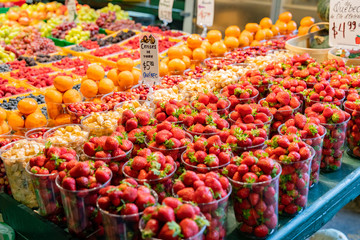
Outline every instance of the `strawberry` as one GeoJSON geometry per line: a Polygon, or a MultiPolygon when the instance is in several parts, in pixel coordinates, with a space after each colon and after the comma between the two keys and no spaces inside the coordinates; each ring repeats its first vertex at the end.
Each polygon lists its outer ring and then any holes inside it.
{"type": "Polygon", "coordinates": [[[161,229],[159,234],[158,235],[159,238],[162,239],[166,239],[175,240],[180,239],[179,233],[180,235],[181,231],[181,227],[174,221],[170,221],[172,222],[167,222],[161,229]]]}
{"type": "Polygon", "coordinates": [[[112,151],[116,150],[119,146],[119,145],[118,141],[114,138],[112,137],[108,137],[108,139],[107,137],[104,145],[103,150],[108,151],[112,151]]]}
{"type": "Polygon", "coordinates": [[[177,195],[185,201],[193,201],[194,197],[194,193],[195,193],[194,189],[189,187],[190,188],[185,188],[177,192],[177,195]]]}
{"type": "Polygon", "coordinates": [[[159,221],[164,222],[168,222],[175,221],[175,214],[173,209],[167,206],[160,206],[158,209],[158,215],[157,217],[159,221]]]}
{"type": "Polygon", "coordinates": [[[181,230],[183,234],[184,238],[189,238],[194,236],[199,232],[199,228],[195,221],[191,219],[187,218],[185,219],[183,219],[180,223],[181,230]]]}
{"type": "Polygon", "coordinates": [[[269,234],[269,230],[266,225],[262,224],[264,225],[260,225],[256,227],[255,227],[254,231],[254,235],[259,238],[263,238],[267,236],[269,234]]]}
{"type": "Polygon", "coordinates": [[[76,190],[76,182],[74,178],[69,177],[65,177],[62,182],[62,187],[65,189],[73,191],[76,190]]]}
{"type": "Polygon", "coordinates": [[[147,162],[146,158],[138,156],[136,156],[133,160],[131,166],[131,168],[137,171],[138,171],[146,167],[147,166],[147,162]]]}

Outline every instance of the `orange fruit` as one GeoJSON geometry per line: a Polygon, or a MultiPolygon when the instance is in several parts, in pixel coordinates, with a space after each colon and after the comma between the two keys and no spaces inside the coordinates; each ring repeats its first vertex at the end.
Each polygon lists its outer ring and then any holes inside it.
{"type": "Polygon", "coordinates": [[[134,66],[134,61],[130,58],[122,58],[117,61],[117,66],[119,71],[131,71],[134,66]]]}
{"type": "Polygon", "coordinates": [[[185,64],[187,69],[188,67],[189,69],[191,62],[191,61],[189,57],[185,56],[184,55],[181,59],[185,64]]]}
{"type": "Polygon", "coordinates": [[[255,40],[260,41],[265,39],[266,37],[266,32],[262,29],[260,29],[260,30],[256,32],[255,36],[255,40]]]}
{"type": "Polygon", "coordinates": [[[25,120],[25,127],[28,128],[32,129],[33,128],[43,127],[47,125],[47,120],[45,116],[42,113],[36,112],[27,116],[25,120]]]}
{"type": "Polygon", "coordinates": [[[166,57],[162,59],[161,62],[162,62],[167,65],[169,61],[169,57],[166,57]]]}
{"type": "Polygon", "coordinates": [[[201,45],[201,48],[205,49],[206,53],[210,53],[211,49],[211,44],[207,41],[203,41],[201,45]]]}
{"type": "Polygon", "coordinates": [[[53,84],[56,89],[61,92],[64,92],[72,88],[74,84],[72,78],[68,76],[59,76],[55,77],[53,84]]]}
{"type": "Polygon", "coordinates": [[[27,115],[32,113],[35,112],[38,107],[38,104],[36,100],[32,98],[25,98],[19,101],[17,106],[20,113],[27,115]]]}
{"type": "Polygon", "coordinates": [[[0,123],[4,122],[5,121],[7,117],[7,113],[6,110],[1,107],[0,108],[0,123]]]}
{"type": "Polygon", "coordinates": [[[8,123],[11,127],[12,129],[16,131],[20,129],[18,128],[23,128],[25,123],[23,118],[21,114],[19,112],[15,111],[16,112],[11,112],[8,117],[8,123]]]}
{"type": "Polygon", "coordinates": [[[260,26],[256,23],[247,23],[245,26],[245,30],[249,31],[249,32],[253,33],[257,32],[260,28],[260,26]]]}
{"type": "Polygon", "coordinates": [[[181,46],[181,47],[183,50],[183,54],[188,57],[191,58],[192,56],[192,51],[188,46],[184,45],[181,46]]]}
{"type": "Polygon", "coordinates": [[[49,118],[50,119],[54,119],[64,111],[63,106],[63,104],[61,103],[53,103],[49,102],[48,104],[47,102],[47,111],[49,118]]]}
{"type": "Polygon", "coordinates": [[[118,83],[119,87],[123,90],[127,89],[133,86],[134,84],[134,77],[131,71],[122,71],[118,76],[118,83]]]}
{"type": "Polygon", "coordinates": [[[266,17],[264,18],[262,18],[259,25],[262,27],[260,28],[271,28],[272,26],[272,20],[270,18],[266,17]]]}
{"type": "Polygon", "coordinates": [[[221,40],[222,38],[222,33],[218,30],[210,30],[207,34],[206,38],[207,38],[210,44],[212,44],[221,40]]]}
{"type": "Polygon", "coordinates": [[[133,77],[134,77],[133,84],[134,85],[138,84],[141,77],[141,71],[138,69],[134,68],[132,71],[133,77]]]}
{"type": "Polygon", "coordinates": [[[168,68],[167,64],[166,64],[162,62],[160,62],[159,69],[159,73],[160,77],[162,77],[168,74],[168,68]]]}
{"type": "Polygon", "coordinates": [[[203,61],[206,57],[206,50],[203,48],[202,47],[194,49],[193,53],[192,51],[192,56],[193,60],[203,61]]]}
{"type": "Polygon", "coordinates": [[[250,42],[252,42],[254,38],[254,37],[253,33],[250,32],[246,30],[244,30],[241,34],[240,36],[246,36],[250,42]]]}
{"type": "Polygon", "coordinates": [[[292,14],[291,13],[287,11],[288,12],[284,12],[280,14],[278,19],[283,22],[285,23],[289,23],[290,22],[292,18],[292,14]]]}
{"type": "Polygon", "coordinates": [[[315,23],[315,19],[313,17],[307,16],[303,18],[302,18],[300,22],[300,26],[310,26],[314,24],[315,23]]]}
{"type": "Polygon", "coordinates": [[[180,58],[181,59],[184,54],[184,52],[182,48],[180,47],[170,47],[168,50],[167,54],[169,58],[169,60],[176,58],[180,58]]]}
{"type": "Polygon", "coordinates": [[[98,86],[96,82],[90,79],[87,79],[81,83],[80,91],[84,97],[88,98],[92,98],[96,96],[98,94],[99,90],[98,86]]]}
{"type": "Polygon", "coordinates": [[[306,35],[308,33],[309,29],[309,27],[307,26],[300,26],[298,30],[298,36],[306,35]]]}
{"type": "Polygon", "coordinates": [[[186,64],[180,59],[176,58],[171,60],[170,60],[168,64],[168,70],[170,74],[175,75],[181,74],[185,71],[186,67],[186,64]]]}
{"type": "Polygon", "coordinates": [[[3,121],[0,125],[0,134],[5,134],[10,132],[10,128],[7,122],[5,121],[3,121]]]}
{"type": "Polygon", "coordinates": [[[249,46],[250,42],[248,37],[245,35],[241,35],[239,39],[239,47],[245,47],[249,46]]]}
{"type": "Polygon", "coordinates": [[[75,89],[71,89],[67,91],[66,91],[63,96],[63,103],[72,103],[81,102],[82,100],[81,94],[76,90],[75,89]]]}
{"type": "Polygon", "coordinates": [[[107,78],[103,78],[105,79],[100,80],[98,84],[99,93],[102,94],[106,94],[114,91],[115,86],[114,85],[113,81],[107,78]]]}
{"type": "Polygon", "coordinates": [[[259,46],[262,44],[257,40],[256,40],[252,41],[253,42],[249,45],[252,46],[259,46]]]}
{"type": "Polygon", "coordinates": [[[287,33],[291,33],[297,29],[297,25],[295,21],[289,21],[291,22],[287,23],[287,33]]]}
{"type": "Polygon", "coordinates": [[[310,32],[315,32],[320,30],[320,27],[319,26],[315,26],[311,28],[310,32]]]}
{"type": "Polygon", "coordinates": [[[224,41],[224,43],[228,49],[233,49],[238,47],[239,46],[239,42],[238,38],[233,36],[228,36],[230,37],[226,37],[224,41]]]}
{"type": "Polygon", "coordinates": [[[241,31],[239,27],[235,25],[233,25],[228,27],[227,27],[225,31],[225,36],[227,37],[232,36],[238,38],[240,35],[241,31]]]}
{"type": "Polygon", "coordinates": [[[277,21],[275,25],[279,28],[280,35],[281,34],[286,34],[287,32],[287,25],[286,23],[281,21],[277,21]]]}
{"type": "Polygon", "coordinates": [[[71,122],[71,116],[68,114],[61,114],[57,116],[54,123],[57,127],[58,126],[66,124],[70,124],[71,122]]]}
{"type": "Polygon", "coordinates": [[[193,49],[197,48],[201,46],[203,40],[202,39],[200,35],[196,34],[191,34],[187,39],[187,44],[189,48],[193,49]]]}
{"type": "Polygon", "coordinates": [[[48,89],[45,93],[45,102],[60,103],[62,103],[62,93],[58,91],[55,89],[48,89]]]}
{"type": "Polygon", "coordinates": [[[116,86],[118,85],[118,78],[119,70],[114,68],[115,69],[111,69],[107,74],[107,78],[108,78],[113,81],[115,87],[116,86]]]}
{"type": "Polygon", "coordinates": [[[274,25],[271,27],[271,30],[273,34],[273,36],[275,36],[279,34],[279,30],[280,31],[278,26],[274,25]]]}
{"type": "Polygon", "coordinates": [[[273,37],[273,33],[270,29],[266,28],[267,29],[263,29],[263,30],[265,33],[266,38],[264,39],[271,39],[273,37]]]}
{"type": "Polygon", "coordinates": [[[225,44],[223,43],[225,42],[219,41],[214,43],[213,43],[211,47],[211,53],[215,56],[222,56],[226,53],[227,49],[225,44]]]}
{"type": "Polygon", "coordinates": [[[92,64],[94,65],[89,65],[87,70],[86,73],[87,77],[95,81],[99,81],[104,78],[105,74],[103,67],[97,64],[92,64]]]}

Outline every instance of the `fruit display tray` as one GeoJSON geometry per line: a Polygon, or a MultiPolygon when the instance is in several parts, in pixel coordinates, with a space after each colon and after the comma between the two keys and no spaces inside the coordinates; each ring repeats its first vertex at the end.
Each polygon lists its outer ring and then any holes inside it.
{"type": "MultiPolygon", "coordinates": [[[[319,184],[311,189],[309,193],[309,200],[307,208],[299,215],[292,219],[280,218],[278,231],[266,239],[271,240],[278,240],[305,239],[310,236],[319,229],[326,223],[344,206],[360,194],[360,161],[350,157],[346,153],[343,158],[343,166],[339,171],[331,173],[321,174],[319,184]]],[[[27,239],[47,240],[50,233],[53,240],[59,240],[74,239],[68,233],[57,226],[49,222],[27,207],[19,203],[5,193],[0,193],[0,212],[7,223],[16,231],[18,240],[27,239]]],[[[229,230],[226,239],[231,240],[239,239],[239,233],[232,206],[230,206],[228,212],[227,226],[229,230]]]]}

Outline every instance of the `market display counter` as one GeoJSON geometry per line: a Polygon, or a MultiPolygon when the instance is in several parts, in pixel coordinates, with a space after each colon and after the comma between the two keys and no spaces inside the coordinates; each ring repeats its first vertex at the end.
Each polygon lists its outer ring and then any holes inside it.
{"type": "MultiPolygon", "coordinates": [[[[310,190],[308,206],[301,214],[292,219],[280,218],[279,225],[279,230],[267,239],[276,240],[305,239],[313,234],[332,218],[340,209],[360,194],[360,161],[350,157],[345,153],[342,166],[339,171],[331,173],[321,174],[319,184],[310,190]]],[[[74,239],[70,235],[54,224],[47,221],[25,206],[17,202],[11,197],[4,193],[0,193],[0,210],[4,219],[17,233],[17,239],[49,239],[50,235],[52,240],[74,239]]],[[[228,219],[228,225],[229,233],[227,239],[239,239],[240,232],[236,229],[237,225],[232,207],[233,206],[229,206],[228,219]]]]}

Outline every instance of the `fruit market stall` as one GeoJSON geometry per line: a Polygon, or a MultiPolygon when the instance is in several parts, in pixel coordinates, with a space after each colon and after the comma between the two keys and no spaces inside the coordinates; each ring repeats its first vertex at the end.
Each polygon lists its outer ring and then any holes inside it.
{"type": "Polygon", "coordinates": [[[210,30],[203,36],[172,29],[167,26],[144,26],[130,19],[128,13],[119,6],[111,4],[96,10],[86,5],[77,4],[78,22],[67,21],[68,7],[56,2],[11,7],[7,13],[0,15],[0,62],[0,210],[3,220],[17,232],[17,239],[47,239],[50,233],[57,239],[188,239],[237,239],[241,236],[259,239],[305,239],[315,232],[335,215],[342,207],[360,194],[360,157],[359,112],[360,67],[347,60],[352,55],[341,52],[337,58],[321,60],[304,51],[300,54],[285,49],[288,43],[301,36],[306,37],[327,31],[314,24],[315,19],[307,15],[297,25],[290,12],[281,13],[274,24],[270,18],[264,18],[258,23],[247,23],[242,29],[234,25],[227,27],[224,34],[218,30],[210,30]],[[158,58],[151,62],[144,61],[143,45],[154,43],[158,58]],[[158,75],[153,82],[148,77],[158,75]]]}

